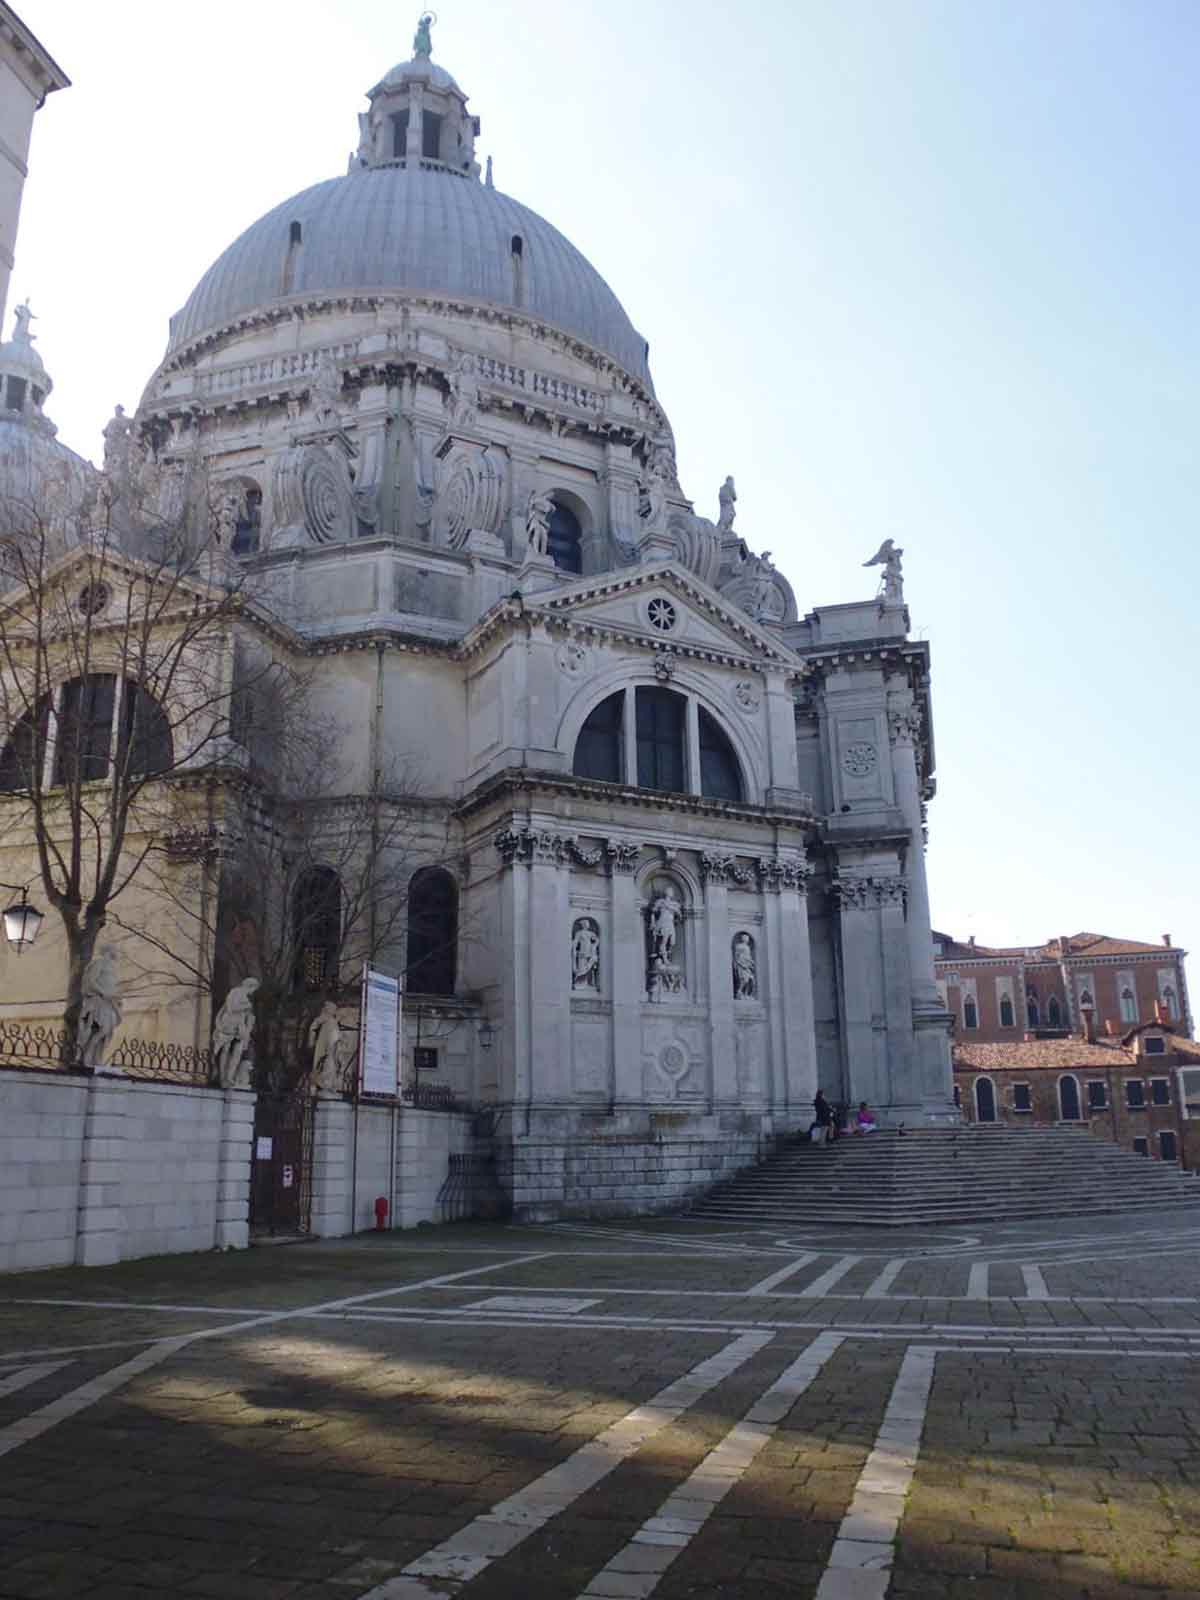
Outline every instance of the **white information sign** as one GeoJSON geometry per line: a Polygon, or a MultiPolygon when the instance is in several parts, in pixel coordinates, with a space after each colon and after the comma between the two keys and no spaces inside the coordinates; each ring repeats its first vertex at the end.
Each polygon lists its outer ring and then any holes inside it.
{"type": "Polygon", "coordinates": [[[398,980],[364,967],[362,1037],[360,1069],[362,1093],[393,1096],[398,1093],[399,1077],[400,984],[398,980]]]}
{"type": "Polygon", "coordinates": [[[273,1142],[272,1137],[266,1136],[258,1136],[256,1146],[256,1158],[262,1160],[268,1160],[272,1158],[273,1142]]]}

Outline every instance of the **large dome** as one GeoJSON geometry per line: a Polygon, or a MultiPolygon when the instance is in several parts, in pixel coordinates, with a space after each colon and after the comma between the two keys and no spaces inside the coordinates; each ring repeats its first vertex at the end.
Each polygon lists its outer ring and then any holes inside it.
{"type": "Polygon", "coordinates": [[[171,324],[169,351],[174,351],[205,332],[216,331],[247,313],[276,304],[328,293],[409,290],[514,307],[513,240],[521,239],[521,309],[611,356],[626,371],[650,383],[645,344],[607,283],[574,246],[543,218],[504,194],[471,178],[436,169],[378,166],[320,183],[284,202],[247,229],[208,270],[171,324]],[[300,245],[292,246],[298,222],[300,245]]]}

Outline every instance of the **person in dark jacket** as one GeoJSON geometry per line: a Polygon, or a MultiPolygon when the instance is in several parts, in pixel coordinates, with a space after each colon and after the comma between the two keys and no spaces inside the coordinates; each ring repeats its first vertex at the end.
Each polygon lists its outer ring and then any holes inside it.
{"type": "Polygon", "coordinates": [[[833,1114],[831,1106],[824,1096],[822,1089],[818,1088],[814,1101],[815,1121],[810,1131],[813,1142],[828,1146],[831,1140],[833,1131],[833,1114]]]}

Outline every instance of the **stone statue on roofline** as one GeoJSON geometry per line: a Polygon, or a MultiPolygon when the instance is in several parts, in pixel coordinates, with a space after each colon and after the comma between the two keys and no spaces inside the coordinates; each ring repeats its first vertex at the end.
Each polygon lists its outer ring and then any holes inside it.
{"type": "Polygon", "coordinates": [[[718,532],[725,534],[732,531],[736,515],[736,503],[737,497],[733,475],[728,475],[721,486],[719,492],[719,516],[717,526],[718,532]]]}
{"type": "Polygon", "coordinates": [[[903,603],[902,557],[904,553],[903,549],[896,547],[892,538],[884,540],[875,555],[862,565],[866,567],[882,565],[884,569],[881,581],[881,597],[885,605],[899,605],[903,603]]]}
{"type": "Polygon", "coordinates": [[[15,307],[14,314],[15,322],[12,343],[21,348],[27,349],[31,348],[35,338],[30,329],[31,322],[36,319],[30,307],[28,298],[24,303],[15,307]]]}
{"type": "Polygon", "coordinates": [[[430,57],[432,52],[431,25],[435,19],[434,13],[425,12],[419,19],[413,41],[414,58],[421,57],[430,57]]]}

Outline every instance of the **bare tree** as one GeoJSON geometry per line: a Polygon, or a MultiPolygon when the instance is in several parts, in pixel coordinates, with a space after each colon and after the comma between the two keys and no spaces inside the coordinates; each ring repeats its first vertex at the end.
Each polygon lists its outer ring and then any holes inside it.
{"type": "MultiPolygon", "coordinates": [[[[262,598],[249,595],[244,576],[221,541],[203,473],[179,471],[172,477],[173,513],[161,516],[161,484],[134,477],[123,452],[121,476],[98,476],[83,505],[62,505],[48,485],[44,501],[0,503],[0,807],[7,843],[27,843],[42,893],[61,921],[69,954],[64,1022],[68,1053],[75,1056],[83,977],[100,934],[175,822],[181,782],[225,781],[239,770],[239,752],[230,734],[234,695],[233,663],[239,637],[265,616],[262,598]]],[[[269,667],[278,679],[287,675],[276,660],[269,667]]]]}

